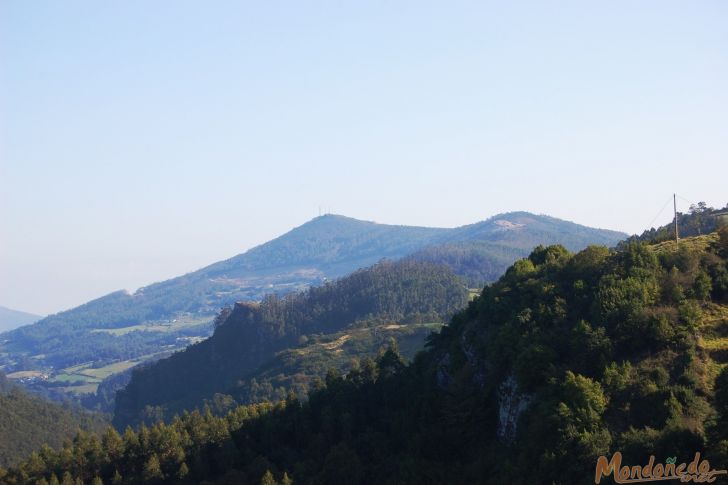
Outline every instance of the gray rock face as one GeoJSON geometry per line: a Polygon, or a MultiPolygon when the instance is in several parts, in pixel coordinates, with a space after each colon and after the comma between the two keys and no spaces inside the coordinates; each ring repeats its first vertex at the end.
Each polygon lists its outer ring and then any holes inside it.
{"type": "MultiPolygon", "coordinates": [[[[500,440],[507,444],[512,442],[516,436],[518,421],[523,412],[527,409],[532,399],[531,395],[522,391],[519,386],[515,376],[511,371],[496,389],[496,397],[498,404],[498,414],[497,435],[500,440]]],[[[499,379],[493,374],[493,369],[487,358],[478,351],[476,342],[489,337],[478,330],[474,321],[469,327],[463,330],[459,340],[459,348],[465,358],[465,366],[471,371],[462,375],[469,375],[470,382],[482,391],[486,389],[488,382],[497,383],[499,379]]],[[[452,367],[452,359],[450,353],[445,353],[438,361],[436,372],[437,386],[444,390],[450,389],[456,381],[452,367]]],[[[458,371],[454,373],[461,375],[458,371]]]]}
{"type": "Polygon", "coordinates": [[[507,443],[512,442],[516,435],[518,419],[527,408],[531,400],[530,396],[520,391],[515,377],[511,373],[500,386],[498,390],[499,418],[497,433],[498,437],[503,441],[507,443]]]}

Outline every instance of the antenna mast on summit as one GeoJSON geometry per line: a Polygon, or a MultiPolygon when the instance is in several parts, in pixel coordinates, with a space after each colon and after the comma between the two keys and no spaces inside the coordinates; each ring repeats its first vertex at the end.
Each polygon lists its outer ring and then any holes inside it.
{"type": "Polygon", "coordinates": [[[674,206],[674,227],[676,246],[677,247],[679,246],[679,242],[678,223],[676,205],[676,195],[674,192],[673,196],[674,206]]]}

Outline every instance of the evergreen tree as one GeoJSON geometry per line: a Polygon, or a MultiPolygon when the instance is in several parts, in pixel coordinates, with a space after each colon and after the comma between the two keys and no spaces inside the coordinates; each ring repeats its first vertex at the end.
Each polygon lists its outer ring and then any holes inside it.
{"type": "Polygon", "coordinates": [[[63,473],[61,485],[75,485],[75,481],[72,475],[67,470],[63,473]]]}
{"type": "Polygon", "coordinates": [[[185,480],[188,478],[189,474],[189,469],[186,463],[183,461],[181,464],[177,473],[177,478],[180,480],[185,480]]]}
{"type": "Polygon", "coordinates": [[[119,485],[123,483],[123,479],[118,469],[116,469],[112,478],[111,483],[114,485],[119,485]]]}
{"type": "Polygon", "coordinates": [[[142,477],[145,482],[152,483],[156,482],[163,479],[163,475],[159,460],[157,454],[153,453],[146,462],[143,469],[142,477]]]}
{"type": "Polygon", "coordinates": [[[262,477],[260,483],[260,485],[277,485],[277,483],[271,471],[267,470],[262,477]]]}

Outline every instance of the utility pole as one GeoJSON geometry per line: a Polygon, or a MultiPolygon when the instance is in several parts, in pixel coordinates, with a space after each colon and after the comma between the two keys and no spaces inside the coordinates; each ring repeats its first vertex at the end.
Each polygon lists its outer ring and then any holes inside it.
{"type": "Polygon", "coordinates": [[[676,249],[679,245],[678,222],[677,216],[676,203],[676,195],[674,192],[673,196],[674,204],[674,229],[675,233],[676,249]]]}

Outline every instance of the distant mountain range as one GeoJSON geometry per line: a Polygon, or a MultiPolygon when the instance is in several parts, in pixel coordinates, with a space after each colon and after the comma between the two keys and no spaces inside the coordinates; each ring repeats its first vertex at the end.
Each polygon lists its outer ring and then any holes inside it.
{"type": "Polygon", "coordinates": [[[32,369],[45,371],[50,377],[47,384],[67,392],[88,392],[104,378],[143,362],[156,359],[210,334],[212,319],[221,307],[242,300],[259,300],[267,293],[284,294],[340,277],[384,259],[410,258],[447,265],[474,287],[497,279],[512,261],[527,255],[536,245],[562,244],[572,251],[594,244],[613,246],[627,235],[616,231],[590,228],[544,215],[516,212],[499,215],[478,223],[451,229],[386,225],[335,215],[318,217],[273,240],[239,255],[176,278],[144,287],[133,293],[119,291],[0,336],[0,367],[12,376],[13,372],[32,369]]]}
{"type": "Polygon", "coordinates": [[[42,318],[42,316],[16,310],[11,309],[6,307],[0,306],[0,332],[9,331],[21,326],[36,322],[42,318]]]}

